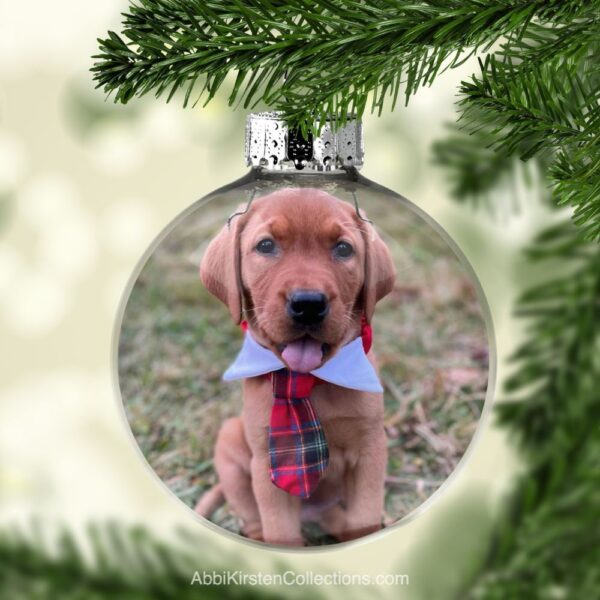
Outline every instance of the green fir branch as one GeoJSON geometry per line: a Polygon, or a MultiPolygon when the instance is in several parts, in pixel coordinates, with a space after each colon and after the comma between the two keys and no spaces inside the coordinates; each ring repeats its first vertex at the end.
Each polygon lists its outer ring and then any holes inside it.
{"type": "Polygon", "coordinates": [[[192,99],[210,102],[230,71],[237,75],[229,99],[230,104],[240,103],[247,109],[261,102],[284,109],[295,124],[317,123],[333,113],[343,119],[350,113],[362,115],[367,106],[367,95],[373,93],[371,109],[381,111],[387,99],[394,106],[402,83],[406,99],[422,85],[430,84],[443,69],[455,66],[480,47],[485,51],[504,35],[521,35],[533,18],[565,20],[574,17],[580,9],[577,2],[501,1],[489,2],[482,0],[413,2],[328,0],[279,2],[252,0],[242,3],[235,0],[138,0],[124,16],[122,33],[109,32],[108,37],[99,40],[100,53],[92,70],[98,85],[121,103],[154,90],[155,95],[170,98],[179,90],[184,90],[184,105],[192,99]]]}
{"type": "Polygon", "coordinates": [[[470,597],[483,599],[526,598],[595,598],[600,590],[600,476],[598,465],[600,447],[597,426],[600,415],[600,394],[597,389],[600,378],[600,269],[600,249],[597,244],[584,241],[571,224],[561,224],[545,231],[528,250],[530,260],[551,272],[559,269],[564,273],[535,286],[524,294],[518,303],[518,314],[531,320],[527,339],[512,357],[517,369],[506,385],[514,400],[499,405],[496,410],[501,423],[510,429],[530,468],[520,481],[505,520],[500,524],[493,542],[487,566],[472,589],[470,597]]]}
{"type": "MultiPolygon", "coordinates": [[[[451,143],[464,155],[469,147],[474,171],[489,171],[491,176],[499,166],[504,173],[517,156],[524,161],[534,157],[547,172],[557,206],[574,206],[573,218],[588,239],[600,239],[600,73],[597,65],[600,58],[600,22],[586,22],[586,30],[580,21],[554,29],[530,26],[521,37],[509,39],[497,53],[480,60],[480,73],[461,83],[459,107],[461,114],[458,125],[473,137],[470,141],[458,134],[434,146],[435,161],[449,168],[455,182],[462,177],[463,184],[474,177],[468,173],[468,166],[452,155],[451,143]],[[482,150],[478,157],[474,150],[480,142],[482,150]]],[[[472,184],[455,186],[454,193],[480,193],[472,184]]],[[[487,179],[486,185],[493,185],[501,179],[499,174],[487,179]]]]}
{"type": "MultiPolygon", "coordinates": [[[[342,125],[351,113],[360,117],[367,109],[380,113],[387,107],[394,108],[401,93],[407,101],[422,86],[431,84],[444,70],[458,66],[475,53],[480,56],[481,72],[461,84],[462,125],[471,133],[484,126],[493,139],[490,146],[508,158],[516,153],[524,160],[540,154],[543,163],[551,154],[556,158],[550,169],[557,204],[575,207],[574,219],[589,239],[600,239],[600,144],[599,70],[600,44],[600,1],[481,0],[400,2],[389,0],[356,1],[332,0],[277,2],[265,0],[137,0],[123,16],[123,30],[99,40],[100,52],[92,69],[97,85],[123,103],[152,92],[169,100],[181,90],[184,104],[211,101],[226,82],[228,73],[236,75],[229,92],[229,104],[252,108],[262,104],[283,110],[292,126],[317,130],[331,114],[342,125]]],[[[514,161],[484,156],[482,162],[506,172],[514,161]]],[[[500,179],[490,171],[480,180],[492,184],[500,179]]],[[[479,192],[471,185],[459,184],[455,191],[479,192]]]]}
{"type": "Polygon", "coordinates": [[[489,57],[486,61],[480,63],[481,73],[470,81],[462,83],[460,107],[462,111],[461,119],[469,128],[477,130],[483,125],[488,125],[495,140],[492,146],[506,154],[514,154],[519,148],[521,160],[527,160],[544,148],[566,152],[573,152],[584,144],[594,141],[600,108],[598,101],[600,91],[590,78],[582,79],[577,72],[571,72],[559,61],[546,63],[538,67],[520,68],[512,64],[503,63],[498,57],[489,57]]]}
{"type": "Polygon", "coordinates": [[[535,458],[545,460],[557,458],[568,459],[569,450],[553,435],[552,426],[558,416],[564,430],[578,430],[584,439],[597,424],[592,417],[600,415],[600,396],[595,389],[600,375],[600,356],[597,351],[600,343],[600,332],[597,326],[600,321],[600,250],[599,245],[583,242],[572,226],[561,224],[545,231],[528,250],[527,255],[533,264],[550,272],[555,268],[568,266],[566,274],[549,279],[524,293],[517,304],[517,316],[529,319],[528,340],[522,344],[513,357],[517,370],[506,383],[506,392],[518,395],[518,401],[501,404],[498,409],[502,423],[511,423],[519,433],[521,444],[525,450],[535,450],[535,458]]]}
{"type": "MultiPolygon", "coordinates": [[[[579,231],[566,222],[544,231],[526,253],[531,263],[549,274],[549,279],[527,291],[518,302],[517,315],[530,320],[527,338],[512,358],[516,369],[506,386],[511,400],[497,406],[498,421],[511,433],[528,466],[511,496],[509,509],[494,535],[486,566],[464,596],[483,599],[526,598],[594,598],[600,591],[600,498],[599,439],[596,433],[600,404],[597,382],[600,378],[600,270],[600,252],[596,241],[600,230],[600,191],[598,178],[600,127],[598,58],[600,33],[596,17],[585,23],[575,20],[554,29],[531,24],[520,37],[509,37],[498,52],[480,62],[480,73],[461,85],[461,118],[450,136],[434,145],[434,156],[450,173],[454,194],[480,202],[515,171],[515,159],[534,159],[548,178],[556,204],[575,206],[574,222],[582,227],[579,231]]],[[[599,13],[593,3],[581,3],[589,11],[599,13]]]]}
{"type": "MultiPolygon", "coordinates": [[[[532,170],[527,168],[517,157],[527,149],[524,145],[518,145],[514,154],[508,154],[495,150],[496,138],[489,127],[481,125],[470,133],[453,122],[449,125],[447,135],[432,145],[433,163],[446,169],[450,186],[450,193],[455,200],[462,203],[467,202],[476,208],[483,204],[490,213],[495,213],[495,192],[510,189],[514,199],[518,195],[515,184],[519,179],[530,187],[532,183],[532,170]]],[[[534,158],[534,170],[542,175],[547,171],[553,156],[545,149],[534,158]]],[[[543,189],[540,194],[544,201],[550,200],[550,195],[543,189]]]]}
{"type": "MultiPolygon", "coordinates": [[[[217,565],[215,558],[206,560],[207,552],[197,553],[202,541],[185,535],[181,544],[162,542],[140,526],[127,528],[114,522],[101,526],[91,526],[85,543],[91,550],[86,551],[72,533],[65,529],[53,540],[36,525],[28,532],[17,530],[0,532],[0,598],[36,600],[101,600],[114,597],[120,600],[191,599],[202,598],[264,600],[281,596],[264,589],[244,584],[237,585],[191,584],[196,571],[223,573],[223,567],[217,565]]],[[[237,570],[230,560],[226,566],[229,571],[237,570]]]]}

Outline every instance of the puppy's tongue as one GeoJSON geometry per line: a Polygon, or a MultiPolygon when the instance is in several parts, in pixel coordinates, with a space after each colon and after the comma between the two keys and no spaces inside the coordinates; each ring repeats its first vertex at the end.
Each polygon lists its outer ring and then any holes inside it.
{"type": "Polygon", "coordinates": [[[305,373],[315,369],[320,366],[323,356],[322,347],[321,343],[309,337],[306,337],[290,343],[286,346],[282,353],[282,357],[290,369],[298,372],[305,373]]]}

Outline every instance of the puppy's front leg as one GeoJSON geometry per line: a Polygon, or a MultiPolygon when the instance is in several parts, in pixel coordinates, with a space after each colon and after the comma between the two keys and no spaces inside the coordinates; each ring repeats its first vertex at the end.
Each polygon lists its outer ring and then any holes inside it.
{"type": "Polygon", "coordinates": [[[300,509],[301,503],[300,498],[291,495],[276,487],[270,480],[268,459],[255,455],[252,459],[251,466],[253,490],[258,506],[262,524],[263,540],[268,543],[295,546],[303,546],[303,541],[301,530],[300,509]]]}
{"type": "Polygon", "coordinates": [[[361,452],[355,465],[346,476],[346,521],[344,530],[340,538],[343,541],[359,538],[381,528],[384,506],[384,485],[387,462],[387,447],[384,429],[382,428],[374,432],[365,448],[361,452]]]}

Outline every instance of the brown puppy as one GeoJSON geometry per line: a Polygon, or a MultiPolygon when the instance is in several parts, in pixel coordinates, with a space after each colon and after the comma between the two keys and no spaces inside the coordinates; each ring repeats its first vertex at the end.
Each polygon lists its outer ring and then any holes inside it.
{"type": "MultiPolygon", "coordinates": [[[[309,353],[307,371],[316,368],[334,356],[340,348],[360,335],[362,316],[370,323],[376,302],[391,291],[394,281],[394,268],[389,251],[370,224],[360,219],[351,205],[316,188],[282,189],[254,201],[249,211],[236,217],[212,240],[201,262],[201,279],[209,291],[226,304],[236,324],[246,319],[254,339],[273,352],[294,370],[298,359],[285,350],[302,338],[314,351],[309,353]],[[299,325],[290,309],[290,297],[308,290],[324,302],[319,322],[299,325]]],[[[264,377],[251,377],[243,381],[243,414],[226,421],[218,434],[214,459],[220,483],[202,497],[195,510],[207,518],[224,499],[241,519],[246,536],[282,545],[302,545],[301,519],[317,520],[326,531],[342,541],[360,537],[381,527],[387,450],[383,424],[383,394],[358,391],[324,383],[315,387],[310,398],[323,428],[329,448],[329,464],[314,494],[304,501],[274,486],[269,477],[268,430],[273,399],[270,381],[264,377]]],[[[368,360],[374,365],[374,358],[369,351],[368,360]]]]}

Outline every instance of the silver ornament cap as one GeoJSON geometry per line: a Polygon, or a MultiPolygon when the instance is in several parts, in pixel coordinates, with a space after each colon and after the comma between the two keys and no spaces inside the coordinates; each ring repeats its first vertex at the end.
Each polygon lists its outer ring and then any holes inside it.
{"type": "Polygon", "coordinates": [[[252,113],[248,115],[246,124],[245,155],[247,165],[274,171],[333,171],[351,168],[360,169],[363,164],[364,154],[362,121],[350,117],[344,125],[334,130],[332,120],[327,120],[323,126],[319,135],[309,134],[306,140],[297,130],[289,129],[281,111],[268,112],[252,113]]]}

